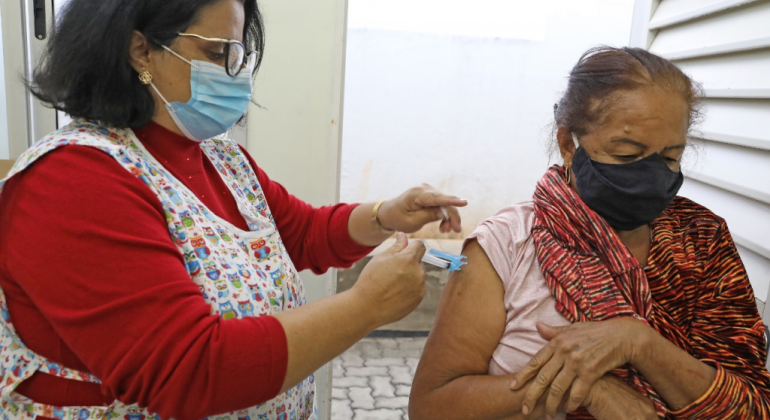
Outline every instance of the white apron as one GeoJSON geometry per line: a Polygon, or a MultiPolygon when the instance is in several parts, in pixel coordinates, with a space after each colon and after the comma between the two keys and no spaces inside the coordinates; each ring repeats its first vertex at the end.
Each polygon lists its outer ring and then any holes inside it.
{"type": "MultiPolygon", "coordinates": [[[[0,181],[0,194],[5,181],[50,151],[65,145],[78,145],[96,148],[110,155],[127,170],[143,181],[159,198],[164,209],[170,235],[184,259],[191,280],[197,284],[212,313],[228,319],[274,314],[305,304],[304,288],[280,237],[254,170],[235,142],[224,139],[207,140],[201,143],[201,148],[217,169],[236,201],[241,214],[248,224],[250,231],[243,231],[215,215],[190,191],[158,163],[129,129],[115,129],[102,126],[96,121],[77,120],[69,125],[49,135],[22,155],[6,178],[0,181]]],[[[29,350],[19,338],[10,319],[4,294],[0,288],[0,369],[0,420],[32,419],[42,416],[66,420],[110,419],[129,420],[160,420],[157,416],[135,405],[125,405],[117,400],[107,407],[55,407],[36,403],[14,392],[17,386],[37,371],[79,381],[100,382],[95,376],[68,369],[29,350]]],[[[300,420],[316,418],[314,379],[312,375],[294,388],[272,400],[250,409],[212,416],[211,420],[300,420]]]]}

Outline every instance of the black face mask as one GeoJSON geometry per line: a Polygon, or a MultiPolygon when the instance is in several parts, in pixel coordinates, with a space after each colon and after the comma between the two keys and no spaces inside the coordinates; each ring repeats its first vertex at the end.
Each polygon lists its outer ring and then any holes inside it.
{"type": "Polygon", "coordinates": [[[606,164],[591,159],[582,147],[577,149],[572,162],[578,191],[581,198],[589,207],[601,216],[616,230],[629,231],[650,223],[662,213],[674,199],[684,181],[681,171],[675,172],[671,170],[660,155],[656,153],[638,161],[626,164],[606,164]]]}

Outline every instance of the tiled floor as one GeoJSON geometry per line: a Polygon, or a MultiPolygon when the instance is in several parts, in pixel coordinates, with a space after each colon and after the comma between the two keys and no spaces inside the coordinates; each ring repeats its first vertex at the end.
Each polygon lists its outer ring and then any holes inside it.
{"type": "Polygon", "coordinates": [[[334,361],[334,371],[332,402],[332,420],[395,420],[408,419],[407,413],[408,399],[414,374],[426,340],[425,338],[367,338],[358,343],[334,361]]]}

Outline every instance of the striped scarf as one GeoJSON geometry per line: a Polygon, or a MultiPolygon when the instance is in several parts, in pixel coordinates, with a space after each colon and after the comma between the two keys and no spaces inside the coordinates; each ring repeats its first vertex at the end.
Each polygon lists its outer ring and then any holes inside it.
{"type": "MultiPolygon", "coordinates": [[[[620,239],[607,222],[586,205],[564,180],[565,170],[559,166],[553,166],[538,183],[534,195],[535,219],[533,233],[538,261],[548,286],[555,298],[555,308],[572,323],[598,321],[621,317],[634,317],[653,324],[653,315],[651,294],[644,268],[620,239]]],[[[637,391],[651,399],[660,417],[665,417],[667,410],[664,402],[648,382],[631,366],[616,368],[612,373],[624,380],[637,391]]],[[[569,414],[568,419],[593,418],[583,409],[569,414]]]]}

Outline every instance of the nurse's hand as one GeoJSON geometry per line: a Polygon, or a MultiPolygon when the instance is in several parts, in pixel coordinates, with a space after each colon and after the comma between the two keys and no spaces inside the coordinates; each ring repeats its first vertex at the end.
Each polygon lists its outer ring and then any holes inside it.
{"type": "Polygon", "coordinates": [[[395,244],[381,254],[374,257],[365,267],[355,285],[351,290],[358,294],[360,299],[370,303],[369,307],[378,327],[400,320],[410,313],[419,305],[425,294],[425,274],[421,259],[425,253],[425,245],[420,241],[415,240],[409,243],[405,234],[399,233],[395,244]]]}
{"type": "Polygon", "coordinates": [[[441,220],[440,229],[441,233],[461,232],[461,219],[457,207],[463,207],[467,205],[467,201],[454,196],[446,195],[426,184],[408,190],[396,198],[384,202],[379,209],[378,217],[382,227],[389,230],[410,233],[420,230],[424,225],[441,220]],[[446,216],[442,208],[446,211],[446,216]]]}
{"type": "Polygon", "coordinates": [[[425,294],[425,274],[420,261],[425,252],[425,245],[420,241],[409,242],[402,232],[393,246],[371,260],[363,270],[354,286],[350,290],[273,315],[284,328],[288,350],[288,364],[281,392],[288,391],[325,364],[341,354],[351,346],[379,327],[402,319],[417,307],[425,294]]]}

